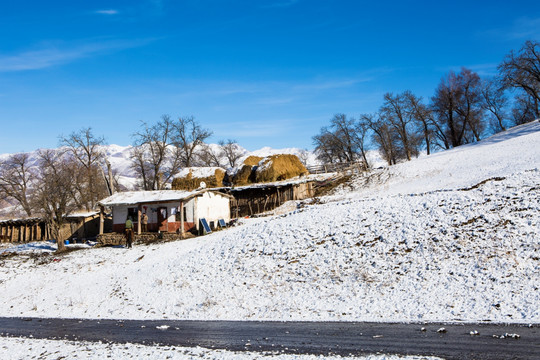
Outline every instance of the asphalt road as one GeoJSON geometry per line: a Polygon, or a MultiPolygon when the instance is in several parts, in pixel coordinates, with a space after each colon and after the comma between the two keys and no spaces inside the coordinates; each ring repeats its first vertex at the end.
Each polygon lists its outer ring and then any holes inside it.
{"type": "Polygon", "coordinates": [[[268,351],[284,353],[355,355],[380,353],[391,354],[437,356],[447,359],[540,359],[540,325],[470,324],[432,324],[368,323],[337,322],[254,322],[208,321],[180,321],[96,320],[24,318],[0,318],[0,335],[54,339],[97,341],[124,343],[156,344],[187,347],[200,346],[206,348],[224,349],[236,351],[268,351]]]}

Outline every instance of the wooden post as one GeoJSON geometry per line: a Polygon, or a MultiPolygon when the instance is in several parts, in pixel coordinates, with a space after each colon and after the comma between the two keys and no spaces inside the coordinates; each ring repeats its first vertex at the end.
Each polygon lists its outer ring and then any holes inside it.
{"type": "Polygon", "coordinates": [[[10,225],[10,231],[9,242],[13,242],[13,238],[14,226],[12,225],[10,225]]]}
{"type": "Polygon", "coordinates": [[[180,203],[180,213],[181,211],[180,218],[181,236],[181,238],[184,238],[185,236],[185,231],[184,220],[185,222],[184,215],[184,203],[182,200],[180,203]]]}
{"type": "Polygon", "coordinates": [[[100,217],[99,222],[99,234],[102,235],[104,230],[104,207],[102,206],[100,206],[100,210],[99,217],[100,217]]]}
{"type": "Polygon", "coordinates": [[[139,203],[137,214],[137,234],[140,235],[141,233],[141,213],[142,213],[141,209],[141,205],[139,203]]]}
{"type": "MultiPolygon", "coordinates": [[[[82,239],[86,239],[88,237],[86,221],[86,217],[83,217],[82,220],[82,235],[79,237],[82,239]]],[[[92,218],[93,220],[93,215],[92,218]]]]}

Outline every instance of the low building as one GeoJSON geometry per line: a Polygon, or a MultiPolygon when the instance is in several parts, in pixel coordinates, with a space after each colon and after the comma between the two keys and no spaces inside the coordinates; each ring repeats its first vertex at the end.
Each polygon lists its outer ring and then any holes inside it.
{"type": "Polygon", "coordinates": [[[41,218],[33,217],[32,218],[10,219],[0,220],[0,242],[26,242],[44,240],[48,239],[49,233],[44,221],[41,218]]]}
{"type": "MultiPolygon", "coordinates": [[[[230,202],[232,196],[209,189],[192,191],[169,190],[153,191],[140,191],[120,192],[98,202],[101,209],[100,215],[103,219],[106,206],[112,210],[113,223],[112,231],[120,233],[125,231],[125,222],[129,216],[134,222],[136,233],[140,234],[142,230],[141,218],[143,213],[148,216],[147,232],[174,232],[183,234],[187,231],[199,233],[201,220],[205,219],[211,228],[217,227],[218,221],[222,219],[226,222],[230,222],[230,202]]],[[[103,233],[102,228],[99,233],[103,233]]]]}
{"type": "Polygon", "coordinates": [[[231,203],[231,212],[234,217],[239,217],[250,216],[263,213],[272,210],[288,201],[295,200],[301,200],[313,197],[315,193],[314,178],[305,177],[300,179],[280,181],[276,182],[255,184],[244,186],[229,188],[224,188],[218,189],[224,193],[232,195],[234,199],[231,203]]]}
{"type": "MultiPolygon", "coordinates": [[[[60,239],[66,239],[73,242],[84,242],[90,239],[95,239],[99,232],[100,217],[98,211],[90,211],[88,212],[78,211],[65,216],[65,223],[60,230],[60,239]]],[[[111,219],[108,215],[105,219],[105,224],[104,229],[106,231],[111,229],[111,219]]]]}

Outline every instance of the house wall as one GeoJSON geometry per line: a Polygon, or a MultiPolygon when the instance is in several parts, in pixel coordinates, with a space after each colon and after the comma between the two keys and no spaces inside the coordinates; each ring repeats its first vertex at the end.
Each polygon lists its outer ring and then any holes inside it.
{"type": "Polygon", "coordinates": [[[197,203],[196,206],[196,225],[198,230],[199,219],[204,218],[209,222],[207,223],[214,222],[217,224],[217,220],[222,219],[226,222],[230,222],[230,202],[229,198],[215,193],[210,192],[206,192],[201,196],[196,198],[197,203]]]}
{"type": "MultiPolygon", "coordinates": [[[[198,229],[198,223],[200,218],[206,218],[209,222],[223,219],[227,222],[230,221],[230,211],[229,198],[221,195],[210,192],[206,192],[199,196],[184,202],[185,213],[184,226],[184,231],[189,231],[194,228],[198,229]]],[[[148,218],[148,231],[158,231],[158,208],[164,207],[167,208],[167,232],[174,232],[179,231],[181,225],[178,216],[178,222],[176,214],[179,210],[180,204],[179,200],[174,202],[148,204],[141,204],[142,213],[146,211],[148,218]]],[[[128,214],[128,208],[133,208],[138,207],[135,205],[121,205],[113,207],[113,231],[122,233],[125,229],[125,224],[128,214]]],[[[134,218],[132,222],[137,223],[137,218],[134,218]]]]}

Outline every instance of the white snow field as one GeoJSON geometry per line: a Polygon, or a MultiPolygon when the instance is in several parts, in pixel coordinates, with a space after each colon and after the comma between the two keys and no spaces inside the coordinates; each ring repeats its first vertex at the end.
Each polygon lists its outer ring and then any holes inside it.
{"type": "Polygon", "coordinates": [[[188,348],[168,346],[148,346],[137,344],[118,344],[85,342],[77,341],[28,339],[22,338],[0,338],[0,358],[14,360],[38,359],[42,360],[73,359],[104,359],[108,358],[115,359],[160,359],[207,359],[242,360],[268,358],[275,360],[314,360],[318,359],[337,360],[342,359],[355,360],[436,360],[441,358],[434,357],[414,356],[379,355],[373,355],[354,357],[303,355],[297,355],[283,354],[279,352],[271,353],[239,352],[206,349],[198,347],[194,348],[188,348]]]}
{"type": "Polygon", "coordinates": [[[300,203],[298,209],[283,215],[245,220],[242,225],[195,239],[125,248],[90,248],[62,255],[37,255],[31,251],[12,257],[0,257],[0,316],[147,319],[313,320],[366,321],[487,321],[521,323],[540,323],[540,123],[536,121],[474,144],[424,157],[394,167],[377,170],[370,176],[361,176],[332,196],[320,199],[319,203],[300,203]]]}

